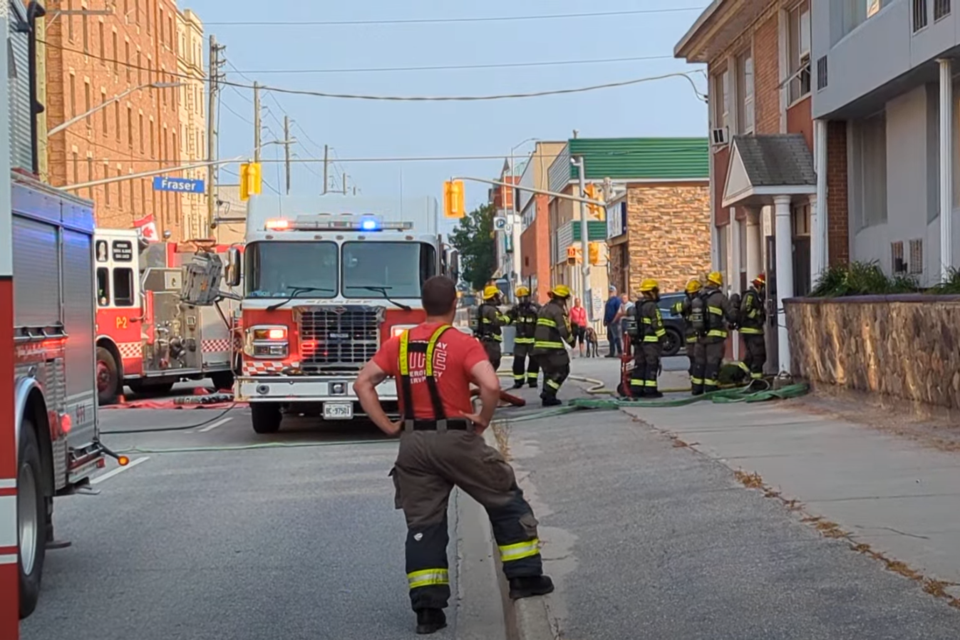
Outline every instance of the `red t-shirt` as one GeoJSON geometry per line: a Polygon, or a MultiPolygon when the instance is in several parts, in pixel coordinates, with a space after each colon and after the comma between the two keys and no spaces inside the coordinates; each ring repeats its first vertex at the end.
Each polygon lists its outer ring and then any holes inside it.
{"type": "MultiPolygon", "coordinates": [[[[469,389],[470,373],[474,366],[488,358],[482,345],[477,339],[455,328],[449,328],[435,345],[433,357],[434,374],[447,418],[452,419],[474,412],[469,389]]],[[[407,354],[410,360],[410,374],[414,413],[417,419],[430,420],[435,419],[425,375],[425,353],[411,353],[407,354]]],[[[394,336],[383,344],[372,360],[389,376],[395,377],[402,408],[402,392],[399,375],[399,336],[394,336]]],[[[440,323],[424,323],[410,330],[409,341],[428,341],[440,323]]]]}

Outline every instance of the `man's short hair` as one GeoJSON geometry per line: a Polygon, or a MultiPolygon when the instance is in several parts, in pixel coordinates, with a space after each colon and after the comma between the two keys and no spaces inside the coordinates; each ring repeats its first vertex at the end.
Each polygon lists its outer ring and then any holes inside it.
{"type": "Polygon", "coordinates": [[[456,285],[452,279],[446,276],[434,276],[425,281],[422,288],[421,300],[425,311],[428,316],[441,316],[450,312],[456,302],[457,296],[456,285]]]}

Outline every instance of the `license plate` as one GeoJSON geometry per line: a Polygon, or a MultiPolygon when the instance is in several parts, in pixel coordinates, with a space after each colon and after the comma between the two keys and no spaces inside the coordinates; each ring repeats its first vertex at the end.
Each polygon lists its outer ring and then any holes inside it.
{"type": "Polygon", "coordinates": [[[353,402],[328,402],[323,404],[323,418],[326,420],[349,420],[353,418],[353,402]]]}

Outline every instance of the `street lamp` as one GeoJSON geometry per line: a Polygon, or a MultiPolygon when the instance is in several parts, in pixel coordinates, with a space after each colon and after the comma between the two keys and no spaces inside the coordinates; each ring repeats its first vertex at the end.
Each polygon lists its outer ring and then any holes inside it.
{"type": "MultiPolygon", "coordinates": [[[[520,282],[521,263],[520,246],[520,237],[521,233],[519,216],[520,212],[516,210],[517,196],[519,192],[515,186],[510,189],[512,196],[512,200],[510,205],[511,217],[511,229],[513,249],[513,271],[515,280],[517,284],[520,282]]],[[[520,142],[511,148],[510,153],[510,177],[508,181],[512,184],[517,184],[515,175],[516,171],[514,154],[515,150],[529,142],[536,142],[540,140],[535,137],[530,137],[520,142]]]]}
{"type": "Polygon", "coordinates": [[[72,125],[87,118],[110,104],[114,103],[135,92],[146,89],[160,89],[175,88],[185,86],[185,83],[154,82],[130,88],[105,101],[82,114],[78,115],[67,121],[48,131],[48,137],[52,136],[72,125]]]}

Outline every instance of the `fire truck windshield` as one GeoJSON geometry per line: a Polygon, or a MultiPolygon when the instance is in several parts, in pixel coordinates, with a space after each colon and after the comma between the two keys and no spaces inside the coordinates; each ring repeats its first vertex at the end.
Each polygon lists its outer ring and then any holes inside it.
{"type": "Polygon", "coordinates": [[[343,258],[343,296],[349,298],[369,297],[373,289],[382,289],[389,298],[419,298],[423,281],[437,274],[437,260],[436,249],[429,244],[416,242],[378,242],[347,242],[343,244],[342,254],[343,258]]]}
{"type": "Polygon", "coordinates": [[[337,292],[338,269],[338,245],[332,242],[270,241],[250,243],[245,250],[247,295],[252,298],[289,298],[293,290],[313,298],[333,298],[337,292]]]}

